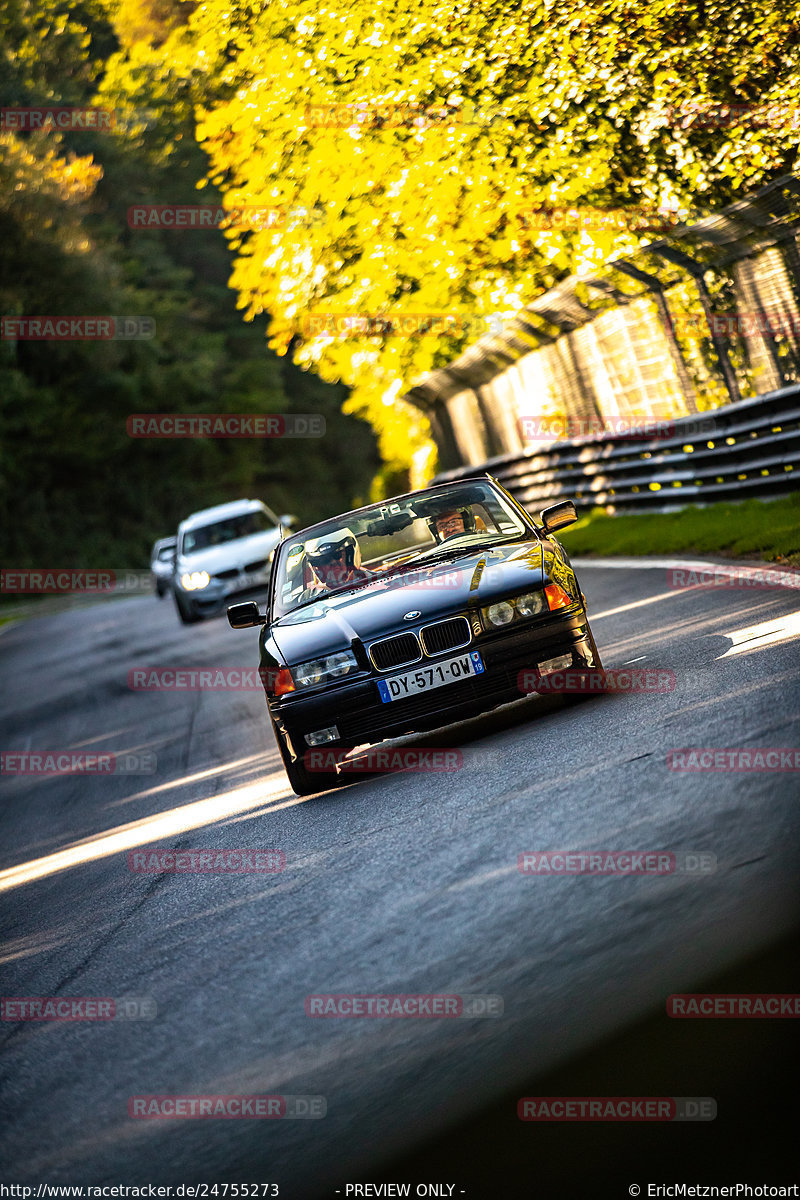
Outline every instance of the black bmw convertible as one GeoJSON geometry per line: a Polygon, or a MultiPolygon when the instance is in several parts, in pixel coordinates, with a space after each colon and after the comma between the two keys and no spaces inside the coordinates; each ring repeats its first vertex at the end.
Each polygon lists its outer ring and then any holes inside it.
{"type": "Polygon", "coordinates": [[[566,501],[541,511],[539,524],[489,475],[437,485],[356,510],[288,535],[276,549],[265,617],[253,601],[228,607],[228,619],[233,629],[260,625],[260,671],[273,728],[291,786],[299,796],[322,791],[343,781],[341,772],[314,769],[313,752],[319,748],[350,749],[440,727],[523,698],[522,678],[569,669],[603,672],[587,617],[585,602],[569,559],[553,533],[577,519],[573,503],[566,501]]]}

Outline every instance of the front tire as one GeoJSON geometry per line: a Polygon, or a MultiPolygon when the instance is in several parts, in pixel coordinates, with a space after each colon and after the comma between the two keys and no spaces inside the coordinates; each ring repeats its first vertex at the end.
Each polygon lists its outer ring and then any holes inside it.
{"type": "Polygon", "coordinates": [[[290,786],[295,793],[300,796],[310,795],[328,790],[340,786],[347,781],[335,772],[310,772],[305,766],[302,761],[292,758],[284,737],[281,733],[274,719],[270,716],[274,734],[290,786]]]}
{"type": "Polygon", "coordinates": [[[587,632],[586,641],[589,647],[591,659],[591,663],[587,663],[585,657],[580,655],[573,651],[573,663],[570,671],[585,674],[589,683],[586,691],[578,691],[568,697],[568,701],[574,703],[579,702],[608,692],[606,676],[593,634],[587,624],[587,632]]]}
{"type": "Polygon", "coordinates": [[[177,612],[181,623],[185,625],[196,623],[203,619],[194,610],[185,608],[177,592],[173,590],[173,596],[177,612]]]}

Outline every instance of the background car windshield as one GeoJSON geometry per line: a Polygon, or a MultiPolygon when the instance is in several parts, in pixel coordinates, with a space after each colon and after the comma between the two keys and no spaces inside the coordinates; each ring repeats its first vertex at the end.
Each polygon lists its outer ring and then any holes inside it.
{"type": "Polygon", "coordinates": [[[271,530],[275,527],[265,512],[258,510],[237,516],[189,530],[184,533],[182,551],[184,555],[189,555],[208,548],[222,545],[244,537],[271,530]]]}
{"type": "Polygon", "coordinates": [[[422,492],[406,498],[377,504],[354,515],[348,514],[315,527],[312,536],[289,538],[283,543],[278,563],[272,617],[277,618],[330,593],[313,572],[305,549],[310,542],[317,545],[347,529],[355,536],[360,550],[361,568],[374,575],[414,568],[416,561],[423,563],[440,553],[469,551],[486,541],[498,541],[519,537],[525,530],[524,524],[498,492],[487,482],[472,483],[434,492],[422,492]],[[434,533],[433,523],[436,515],[455,510],[465,513],[467,528],[441,542],[434,533]]]}

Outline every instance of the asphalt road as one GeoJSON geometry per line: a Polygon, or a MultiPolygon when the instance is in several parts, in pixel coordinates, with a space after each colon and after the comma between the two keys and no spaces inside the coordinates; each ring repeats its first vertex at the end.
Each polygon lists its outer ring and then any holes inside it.
{"type": "MultiPolygon", "coordinates": [[[[783,771],[676,772],[666,766],[669,751],[693,747],[798,747],[800,592],[790,589],[671,589],[660,566],[634,570],[588,567],[579,572],[604,664],[674,671],[675,690],[659,694],[618,693],[570,704],[560,697],[536,698],[421,739],[415,745],[461,746],[466,765],[455,773],[400,773],[301,800],[288,790],[258,691],[133,691],[127,675],[133,667],[254,667],[256,631],[232,632],[222,620],[184,629],[167,601],[143,598],[114,601],[21,622],[0,636],[3,676],[2,751],[66,750],[156,757],[152,774],[2,776],[0,880],[4,911],[3,996],[144,997],[157,1004],[153,1020],[1,1022],[0,1078],[5,1099],[1,1179],[16,1183],[137,1184],[276,1182],[283,1197],[334,1196],[359,1178],[381,1182],[383,1165],[430,1137],[648,1017],[672,1035],[665,1000],[768,948],[798,925],[799,774],[783,771]],[[655,877],[530,877],[517,871],[519,853],[546,849],[700,852],[715,856],[716,870],[655,877]],[[270,1094],[326,1098],[324,1119],[134,1120],[127,1115],[128,1097],[148,1095],[270,1094]],[[502,997],[503,1016],[444,1019],[313,1019],[305,1014],[304,997],[323,993],[492,995],[502,997]],[[287,868],[274,875],[137,874],[128,869],[127,852],[148,847],[279,849],[287,868]]],[[[655,1069],[640,1061],[635,1095],[655,1095],[655,1069]]],[[[448,1179],[457,1195],[482,1196],[454,1163],[448,1179]]],[[[499,1162],[497,1195],[550,1195],[513,1187],[499,1162]]],[[[779,1047],[793,1022],[771,1022],[779,1047]]],[[[610,1079],[596,1079],[596,1095],[615,1095],[610,1079]]],[[[533,1153],[546,1134],[528,1125],[533,1153]]],[[[677,1127],[662,1128],[666,1155],[677,1127]]]]}

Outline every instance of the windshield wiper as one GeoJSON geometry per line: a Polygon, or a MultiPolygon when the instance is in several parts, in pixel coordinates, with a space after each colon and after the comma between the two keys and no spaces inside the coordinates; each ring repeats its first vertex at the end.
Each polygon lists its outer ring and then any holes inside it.
{"type": "Polygon", "coordinates": [[[441,561],[454,557],[483,552],[483,550],[501,544],[517,540],[519,538],[510,538],[504,535],[500,535],[495,537],[482,539],[478,542],[471,542],[452,547],[448,549],[445,545],[424,551],[411,560],[407,565],[423,561],[427,563],[441,561]]]}

